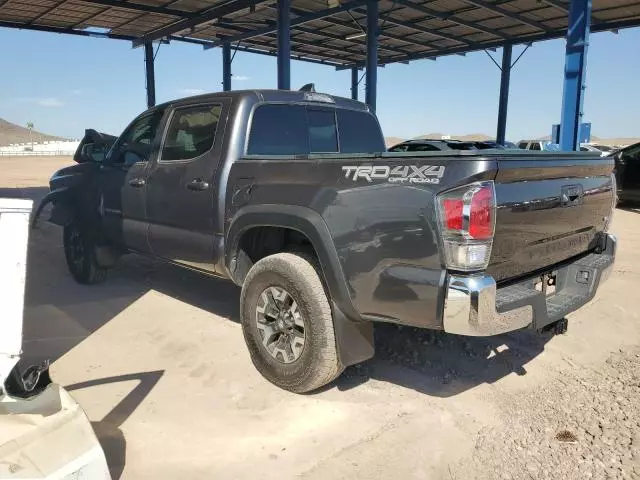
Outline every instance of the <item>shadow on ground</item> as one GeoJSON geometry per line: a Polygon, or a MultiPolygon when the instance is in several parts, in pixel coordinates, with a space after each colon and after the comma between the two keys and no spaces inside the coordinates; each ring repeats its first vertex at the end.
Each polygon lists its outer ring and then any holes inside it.
{"type": "Polygon", "coordinates": [[[162,377],[164,371],[152,371],[93,380],[69,385],[65,387],[67,391],[72,392],[78,390],[115,383],[131,381],[139,381],[138,385],[128,394],[100,421],[92,422],[92,426],[105,454],[112,479],[117,480],[121,478],[126,462],[126,440],[121,429],[122,425],[144,400],[162,377]]]}
{"type": "MultiPolygon", "coordinates": [[[[93,286],[77,285],[67,272],[63,254],[60,228],[45,222],[31,234],[25,316],[25,355],[30,362],[48,358],[54,361],[104,325],[151,289],[237,323],[239,315],[239,289],[230,283],[151,259],[133,255],[125,256],[111,272],[105,284],[93,286]]],[[[429,395],[444,397],[455,395],[483,383],[492,383],[511,373],[526,375],[525,365],[543,351],[551,336],[528,331],[522,331],[491,338],[464,337],[379,323],[376,327],[376,358],[358,366],[350,367],[336,383],[328,387],[344,390],[356,387],[372,379],[398,384],[429,395]]],[[[47,192],[46,188],[10,190],[8,196],[22,196],[39,199],[47,192]]],[[[0,190],[0,196],[7,195],[7,191],[0,190]]]]}
{"type": "Polygon", "coordinates": [[[623,204],[619,204],[617,205],[616,209],[625,211],[633,213],[640,214],[640,203],[634,203],[626,202],[623,204]]]}
{"type": "Polygon", "coordinates": [[[365,363],[349,367],[336,382],[337,389],[348,390],[373,379],[403,386],[431,396],[442,397],[452,396],[484,383],[491,384],[512,373],[523,376],[527,374],[525,365],[541,353],[553,334],[542,334],[529,330],[524,330],[494,337],[467,337],[389,324],[376,324],[375,329],[376,356],[365,363]]]}

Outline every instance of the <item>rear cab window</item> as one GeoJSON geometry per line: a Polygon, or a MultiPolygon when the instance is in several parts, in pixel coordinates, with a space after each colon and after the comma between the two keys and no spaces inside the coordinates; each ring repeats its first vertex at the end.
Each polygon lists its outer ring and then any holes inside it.
{"type": "Polygon", "coordinates": [[[369,112],[322,106],[308,105],[267,103],[257,107],[253,114],[247,148],[247,155],[304,155],[324,153],[374,153],[386,151],[380,127],[374,116],[369,112]]]}

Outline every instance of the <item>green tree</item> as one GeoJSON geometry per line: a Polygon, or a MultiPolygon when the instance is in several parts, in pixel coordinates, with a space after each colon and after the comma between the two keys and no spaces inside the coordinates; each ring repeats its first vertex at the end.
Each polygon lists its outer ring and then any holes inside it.
{"type": "Polygon", "coordinates": [[[29,140],[31,147],[31,151],[33,151],[33,150],[32,131],[34,127],[34,126],[33,122],[28,121],[26,125],[29,130],[29,140]]]}

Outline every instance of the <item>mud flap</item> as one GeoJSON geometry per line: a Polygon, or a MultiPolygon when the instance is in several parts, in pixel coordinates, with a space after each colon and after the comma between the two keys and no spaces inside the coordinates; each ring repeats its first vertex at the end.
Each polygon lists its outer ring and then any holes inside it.
{"type": "Polygon", "coordinates": [[[350,321],[332,300],[332,306],[338,356],[341,363],[345,367],[359,363],[373,357],[375,352],[373,330],[373,323],[368,321],[360,322],[350,321]]]}

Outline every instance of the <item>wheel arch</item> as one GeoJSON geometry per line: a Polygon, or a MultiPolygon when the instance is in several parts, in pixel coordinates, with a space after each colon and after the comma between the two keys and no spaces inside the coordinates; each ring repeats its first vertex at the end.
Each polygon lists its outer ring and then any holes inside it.
{"type": "Polygon", "coordinates": [[[252,265],[251,261],[241,249],[241,242],[244,234],[257,227],[272,227],[289,229],[300,233],[308,239],[318,259],[322,275],[329,293],[333,314],[339,353],[341,361],[345,366],[360,362],[374,355],[372,322],[364,321],[353,305],[344,273],[328,227],[320,215],[310,208],[291,205],[252,205],[241,208],[231,219],[226,235],[225,248],[225,266],[231,279],[238,285],[242,285],[246,274],[252,265]]]}

